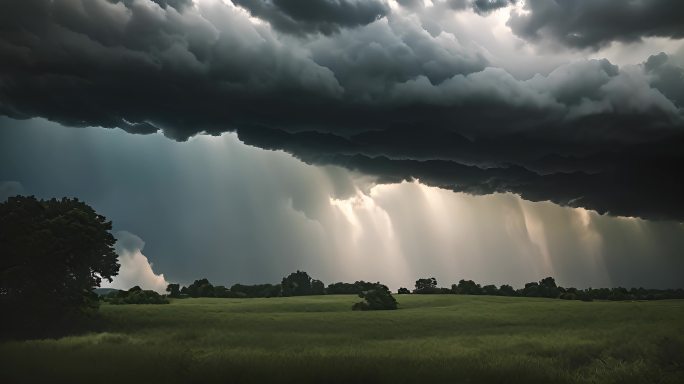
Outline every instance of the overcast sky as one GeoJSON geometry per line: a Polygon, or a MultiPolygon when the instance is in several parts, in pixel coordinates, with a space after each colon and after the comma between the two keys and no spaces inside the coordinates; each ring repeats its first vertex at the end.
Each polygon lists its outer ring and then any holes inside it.
{"type": "Polygon", "coordinates": [[[684,182],[684,3],[678,0],[526,0],[309,0],[27,0],[0,3],[0,194],[28,193],[44,197],[79,196],[115,222],[124,272],[117,283],[124,286],[141,280],[153,287],[207,277],[221,284],[275,281],[293,269],[304,269],[327,282],[362,279],[381,280],[395,288],[431,274],[446,285],[462,278],[519,285],[552,274],[565,285],[683,286],[684,246],[684,182]]]}

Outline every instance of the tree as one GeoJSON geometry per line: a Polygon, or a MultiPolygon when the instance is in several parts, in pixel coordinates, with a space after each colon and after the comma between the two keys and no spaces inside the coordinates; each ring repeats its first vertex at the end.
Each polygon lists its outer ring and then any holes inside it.
{"type": "Polygon", "coordinates": [[[0,301],[7,327],[20,327],[28,331],[47,327],[58,328],[71,322],[76,317],[91,312],[97,308],[98,302],[93,290],[105,279],[109,281],[118,273],[119,266],[113,245],[117,242],[111,233],[112,225],[105,217],[95,212],[91,207],[77,199],[64,198],[60,199],[38,200],[34,197],[15,196],[0,204],[0,301]]]}
{"type": "Polygon", "coordinates": [[[231,294],[230,289],[224,286],[218,285],[220,286],[214,286],[214,292],[213,290],[214,297],[221,298],[226,298],[231,297],[231,294]]]}
{"type": "Polygon", "coordinates": [[[418,279],[415,283],[415,288],[414,293],[434,293],[437,289],[437,282],[436,278],[432,277],[430,278],[424,278],[418,279]]]}
{"type": "Polygon", "coordinates": [[[410,290],[404,287],[401,287],[399,288],[397,293],[400,294],[410,294],[410,290]]]}
{"type": "Polygon", "coordinates": [[[397,303],[390,291],[387,287],[379,283],[372,289],[364,291],[357,295],[365,300],[363,301],[355,303],[352,307],[353,310],[393,310],[397,309],[397,303]]]}
{"type": "Polygon", "coordinates": [[[230,289],[231,296],[236,297],[276,297],[281,296],[281,292],[282,290],[281,285],[266,284],[246,285],[238,284],[234,284],[230,289]]]}
{"type": "Polygon", "coordinates": [[[180,292],[187,294],[192,297],[214,297],[214,286],[205,278],[197,280],[196,279],[193,283],[180,292]]]}
{"type": "Polygon", "coordinates": [[[559,297],[561,293],[555,282],[555,279],[552,277],[546,277],[539,282],[538,287],[538,292],[541,297],[551,298],[555,298],[559,297]]]}
{"type": "Polygon", "coordinates": [[[527,297],[539,297],[540,295],[540,291],[539,284],[536,282],[530,282],[525,284],[525,286],[522,291],[522,294],[527,297]]]}
{"type": "Polygon", "coordinates": [[[496,286],[494,285],[486,285],[482,287],[482,291],[484,295],[496,296],[500,295],[500,293],[496,286]]]}
{"type": "Polygon", "coordinates": [[[324,295],[325,293],[325,286],[323,282],[319,280],[313,279],[311,283],[311,294],[316,295],[324,295]]]}
{"type": "Polygon", "coordinates": [[[178,284],[168,284],[167,289],[166,287],[166,292],[168,292],[168,296],[172,298],[176,298],[180,297],[180,285],[178,284]]]}
{"type": "Polygon", "coordinates": [[[127,291],[120,290],[112,292],[105,297],[103,300],[111,304],[119,305],[126,304],[167,304],[169,303],[168,299],[152,290],[142,290],[139,286],[135,286],[127,291]]]}
{"type": "Polygon", "coordinates": [[[297,271],[283,278],[281,283],[283,296],[293,296],[312,295],[312,279],[306,272],[297,270],[297,271]]]}
{"type": "Polygon", "coordinates": [[[475,283],[473,280],[465,280],[463,279],[454,287],[451,288],[455,290],[455,293],[469,295],[480,295],[483,293],[480,284],[475,283]]]}
{"type": "Polygon", "coordinates": [[[503,284],[505,285],[501,285],[499,289],[500,294],[504,296],[515,296],[516,294],[516,292],[511,285],[503,284]]]}

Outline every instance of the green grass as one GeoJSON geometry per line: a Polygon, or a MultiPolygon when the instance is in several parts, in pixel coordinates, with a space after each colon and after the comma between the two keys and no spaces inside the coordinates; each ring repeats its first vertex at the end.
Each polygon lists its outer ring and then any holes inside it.
{"type": "Polygon", "coordinates": [[[107,332],[56,339],[5,342],[0,345],[0,383],[96,382],[101,383],[273,383],[360,383],[490,383],[684,383],[684,301],[628,302],[587,302],[539,299],[444,295],[397,296],[401,309],[397,311],[353,312],[350,307],[358,298],[351,296],[331,296],[255,299],[190,299],[173,301],[170,305],[103,305],[100,311],[106,322],[107,332]]]}

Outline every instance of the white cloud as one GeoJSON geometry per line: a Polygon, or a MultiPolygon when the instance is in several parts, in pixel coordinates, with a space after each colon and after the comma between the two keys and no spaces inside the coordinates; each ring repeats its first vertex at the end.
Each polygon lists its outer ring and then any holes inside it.
{"type": "Polygon", "coordinates": [[[116,251],[119,256],[119,262],[121,266],[118,275],[113,279],[112,283],[104,282],[101,287],[107,288],[128,289],[137,285],[143,289],[156,291],[160,293],[164,293],[168,283],[165,279],[163,274],[155,274],[147,257],[141,252],[145,244],[141,238],[127,231],[119,231],[114,234],[117,240],[115,247],[116,251]]]}

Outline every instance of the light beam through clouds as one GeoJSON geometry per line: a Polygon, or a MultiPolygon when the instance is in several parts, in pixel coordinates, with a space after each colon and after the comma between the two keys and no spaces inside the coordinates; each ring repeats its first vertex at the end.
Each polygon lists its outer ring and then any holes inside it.
{"type": "Polygon", "coordinates": [[[435,276],[442,285],[449,285],[461,279],[473,279],[481,283],[512,284],[518,287],[552,274],[562,286],[617,286],[676,287],[684,286],[684,226],[680,223],[605,216],[579,208],[564,208],[549,202],[530,203],[512,194],[470,195],[427,186],[415,181],[376,185],[371,178],[335,166],[310,166],[281,151],[268,151],[243,145],[234,134],[195,137],[182,144],[157,134],[140,136],[99,128],[70,129],[41,119],[23,121],[0,119],[0,181],[41,197],[78,196],[114,222],[115,231],[127,230],[138,245],[123,248],[124,260],[119,285],[140,284],[158,290],[168,281],[186,283],[205,276],[216,284],[277,282],[288,273],[301,268],[325,282],[365,280],[380,281],[395,289],[401,286],[411,287],[417,278],[435,276]]]}

